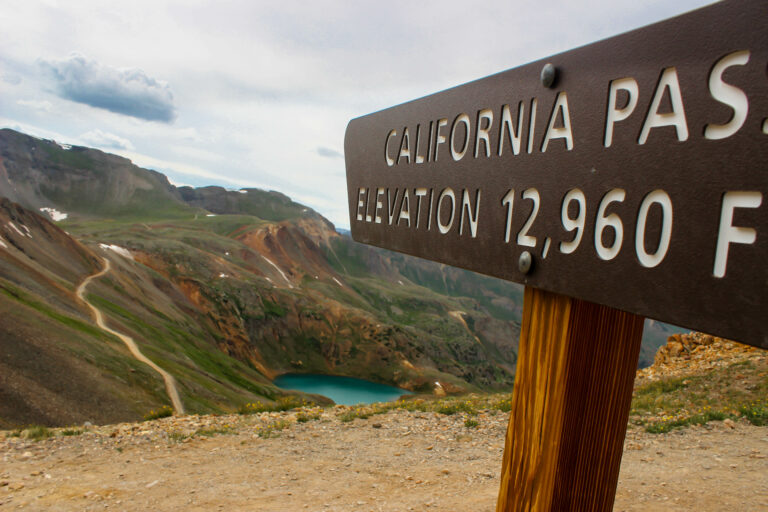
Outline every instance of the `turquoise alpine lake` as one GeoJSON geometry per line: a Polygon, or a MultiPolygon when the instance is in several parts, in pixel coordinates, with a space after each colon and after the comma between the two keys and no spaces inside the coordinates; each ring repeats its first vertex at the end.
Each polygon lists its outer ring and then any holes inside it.
{"type": "Polygon", "coordinates": [[[412,392],[403,389],[354,378],[338,376],[314,374],[284,374],[274,379],[273,384],[282,389],[293,390],[322,395],[332,399],[336,404],[347,405],[366,404],[391,401],[412,392]]]}

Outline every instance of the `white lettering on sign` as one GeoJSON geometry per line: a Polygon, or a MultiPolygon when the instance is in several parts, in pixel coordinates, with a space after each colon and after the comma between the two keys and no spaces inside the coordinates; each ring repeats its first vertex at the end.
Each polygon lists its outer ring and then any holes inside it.
{"type": "Polygon", "coordinates": [[[410,142],[409,131],[407,127],[403,131],[397,162],[399,164],[401,159],[406,158],[408,163],[412,162],[411,161],[410,142]]]}
{"type": "Polygon", "coordinates": [[[401,220],[406,220],[408,227],[411,226],[410,205],[409,193],[408,189],[405,189],[403,195],[401,202],[400,214],[397,222],[399,224],[401,220]]]}
{"type": "Polygon", "coordinates": [[[420,153],[421,145],[421,125],[419,124],[416,129],[415,157],[415,163],[420,164],[425,161],[425,157],[420,153]]]}
{"type": "Polygon", "coordinates": [[[437,222],[440,233],[445,234],[450,230],[455,216],[455,204],[456,200],[454,191],[450,188],[447,188],[442,191],[438,200],[437,215],[437,222]],[[448,224],[443,224],[442,220],[441,209],[444,203],[443,198],[450,198],[450,212],[448,224]]]}
{"type": "Polygon", "coordinates": [[[513,211],[515,190],[511,188],[505,195],[502,200],[502,206],[506,205],[507,209],[506,223],[505,228],[505,232],[504,237],[505,243],[509,243],[510,239],[512,218],[513,211]]]}
{"type": "Polygon", "coordinates": [[[436,135],[435,152],[434,161],[438,161],[438,155],[439,145],[446,142],[445,136],[440,134],[440,129],[448,125],[448,120],[444,118],[438,120],[437,125],[436,135]]]}
{"type": "Polygon", "coordinates": [[[498,143],[498,156],[502,156],[505,139],[505,130],[514,155],[518,155],[520,151],[523,116],[524,116],[525,106],[524,102],[519,102],[518,107],[517,127],[512,125],[512,119],[509,105],[506,104],[502,106],[502,119],[500,127],[498,143]]]}
{"type": "Polygon", "coordinates": [[[739,208],[759,208],[762,203],[762,193],[757,191],[728,191],[723,196],[719,230],[718,235],[713,273],[716,278],[723,278],[726,274],[730,243],[751,244],[755,242],[757,234],[755,228],[733,226],[734,209],[739,208]]]}
{"type": "Polygon", "coordinates": [[[541,153],[545,153],[550,140],[560,138],[565,139],[566,147],[569,151],[573,149],[573,137],[569,112],[568,107],[567,94],[564,92],[560,92],[557,97],[541,149],[541,153]],[[554,127],[559,117],[562,117],[563,126],[556,128],[554,127]]]}
{"type": "Polygon", "coordinates": [[[374,215],[374,219],[375,223],[381,223],[382,219],[379,213],[383,206],[381,199],[383,196],[386,189],[379,187],[376,193],[376,206],[374,215]]]}
{"type": "MultiPolygon", "coordinates": [[[[425,187],[394,189],[383,187],[359,187],[357,195],[356,219],[360,222],[382,224],[385,195],[388,226],[431,230],[433,217],[440,234],[446,235],[454,228],[458,235],[474,238],[478,236],[482,189],[461,189],[459,198],[453,188],[447,187],[440,190],[425,187]],[[459,222],[455,223],[459,207],[459,222]]],[[[655,268],[663,262],[671,246],[674,221],[672,199],[666,191],[657,189],[646,194],[641,201],[635,221],[635,251],[638,263],[644,268],[655,268]],[[649,242],[646,235],[650,213],[653,208],[660,208],[660,226],[658,243],[649,242]]],[[[733,225],[735,212],[739,208],[752,209],[762,206],[763,193],[758,191],[728,191],[723,194],[713,270],[713,277],[722,278],[726,275],[729,254],[732,244],[753,245],[758,234],[753,227],[733,225]]],[[[626,201],[625,189],[614,188],[602,195],[595,215],[594,232],[594,245],[597,256],[604,261],[614,260],[622,249],[624,237],[624,223],[617,213],[608,211],[611,206],[626,201]],[[613,240],[606,243],[605,238],[610,231],[613,240]]],[[[559,250],[563,254],[571,254],[579,248],[585,231],[589,208],[586,194],[579,187],[567,190],[560,203],[560,217],[563,231],[574,234],[566,239],[560,238],[559,250]]],[[[528,187],[520,195],[520,199],[532,201],[531,210],[514,240],[519,247],[537,248],[538,237],[530,234],[542,206],[541,194],[537,188],[528,187]]],[[[516,189],[509,189],[500,202],[506,208],[504,243],[511,243],[516,189]]],[[[542,257],[546,257],[553,239],[551,234],[544,237],[542,257]]]]}
{"type": "Polygon", "coordinates": [[[430,120],[429,139],[428,149],[427,156],[427,161],[430,161],[432,157],[433,147],[434,128],[435,124],[431,121],[430,120]]]}
{"type": "Polygon", "coordinates": [[[462,209],[460,223],[459,235],[463,234],[465,215],[468,220],[470,228],[471,237],[475,238],[477,234],[477,229],[479,214],[481,192],[478,188],[475,194],[475,199],[474,214],[472,208],[468,191],[464,188],[462,195],[462,209]]]}
{"type": "Polygon", "coordinates": [[[410,188],[360,187],[358,191],[358,199],[356,219],[361,222],[380,224],[385,224],[385,220],[382,214],[385,208],[387,213],[386,225],[394,227],[431,230],[433,216],[441,234],[447,234],[453,230],[460,236],[469,236],[473,238],[478,237],[482,189],[462,189],[456,191],[449,187],[439,190],[423,187],[410,188]]]}
{"type": "Polygon", "coordinates": [[[394,129],[392,129],[387,136],[385,146],[385,158],[387,165],[391,167],[391,166],[395,165],[395,160],[389,156],[389,147],[390,139],[397,136],[397,131],[394,129]]]}
{"type": "MultiPolygon", "coordinates": [[[[427,123],[419,123],[410,127],[404,126],[399,141],[399,149],[396,157],[392,157],[391,141],[397,137],[398,131],[394,128],[386,134],[384,155],[387,166],[415,164],[439,161],[440,145],[448,145],[453,161],[459,161],[466,157],[468,150],[473,158],[500,156],[504,155],[504,145],[510,145],[513,156],[521,153],[523,131],[526,131],[525,102],[519,101],[517,111],[517,122],[513,123],[513,115],[509,104],[501,105],[498,116],[499,122],[494,124],[496,117],[493,110],[489,108],[478,109],[474,115],[474,123],[469,113],[461,112],[455,117],[449,130],[444,130],[449,124],[447,117],[429,122],[428,140],[424,143],[422,127],[427,123]],[[410,135],[415,128],[415,145],[412,145],[410,135]]],[[[536,148],[543,153],[547,151],[551,142],[557,139],[563,139],[567,150],[572,150],[574,146],[573,128],[568,101],[568,92],[560,91],[555,98],[546,131],[540,141],[536,141],[536,123],[538,102],[537,98],[531,98],[527,132],[527,152],[532,154],[536,148]]]]}
{"type": "Polygon", "coordinates": [[[363,215],[361,212],[361,210],[365,205],[366,188],[362,187],[359,189],[358,198],[357,215],[356,217],[359,222],[363,219],[363,215]]]}
{"type": "MultiPolygon", "coordinates": [[[[644,267],[649,268],[655,267],[662,263],[670,248],[673,222],[673,211],[671,198],[665,190],[657,189],[646,194],[641,202],[635,222],[635,247],[639,263],[644,267]],[[654,252],[646,251],[646,234],[649,212],[653,206],[661,207],[661,226],[659,240],[654,252]]],[[[601,197],[595,219],[594,232],[594,245],[598,257],[607,262],[617,257],[623,245],[624,233],[624,223],[617,213],[607,213],[608,208],[614,203],[624,202],[627,192],[622,189],[611,189],[601,197]],[[607,231],[613,235],[613,241],[608,245],[603,241],[607,231]]],[[[575,232],[569,239],[559,241],[559,249],[561,254],[570,254],[576,251],[580,245],[585,231],[588,210],[586,194],[580,189],[574,188],[567,191],[560,203],[560,217],[563,230],[567,233],[575,232]]],[[[536,219],[541,205],[541,199],[538,189],[528,188],[520,195],[524,199],[531,199],[534,203],[531,211],[517,237],[517,246],[536,248],[537,238],[528,234],[536,219]]],[[[514,213],[515,189],[509,189],[501,201],[502,207],[506,207],[506,220],[504,234],[504,243],[510,243],[514,213]]],[[[541,257],[546,257],[552,240],[552,235],[544,237],[544,246],[541,257]]]]}
{"type": "Polygon", "coordinates": [[[570,242],[560,242],[560,251],[564,254],[569,254],[575,251],[581,242],[584,230],[586,218],[586,198],[584,192],[576,188],[568,191],[563,199],[561,211],[561,221],[563,226],[567,232],[576,230],[576,234],[570,242]],[[578,213],[575,219],[569,216],[570,203],[575,202],[578,206],[578,213]]]}
{"type": "Polygon", "coordinates": [[[477,126],[476,133],[474,153],[474,157],[477,158],[479,153],[480,141],[484,142],[485,156],[489,158],[491,153],[490,142],[490,137],[489,133],[493,123],[493,112],[489,109],[481,109],[477,115],[478,117],[476,125],[477,126]],[[486,122],[484,127],[484,121],[486,122]]]}
{"type": "Polygon", "coordinates": [[[457,161],[461,160],[464,156],[469,145],[471,134],[470,119],[468,115],[464,113],[462,113],[457,116],[452,125],[450,136],[450,146],[451,154],[454,160],[457,161]],[[463,145],[460,150],[457,150],[455,145],[456,139],[456,131],[457,127],[461,122],[465,127],[465,131],[463,145]]]}
{"type": "MultiPolygon", "coordinates": [[[[438,161],[441,145],[447,145],[453,161],[461,161],[468,153],[476,159],[505,156],[505,146],[509,147],[513,156],[519,155],[523,149],[523,133],[527,135],[526,152],[531,155],[536,150],[546,154],[554,140],[563,139],[567,151],[573,150],[575,141],[567,91],[558,91],[543,136],[536,137],[538,98],[530,98],[529,116],[526,120],[526,100],[518,100],[516,119],[509,103],[502,104],[498,109],[484,107],[458,113],[450,124],[448,118],[427,121],[388,131],[385,137],[384,157],[387,166],[419,164],[438,161]],[[410,136],[415,131],[415,145],[410,136]],[[398,140],[400,145],[393,149],[398,140]]],[[[734,113],[726,123],[706,123],[698,133],[708,140],[719,140],[734,136],[746,123],[749,111],[749,98],[742,88],[726,82],[724,77],[732,67],[750,65],[750,50],[739,50],[717,58],[707,76],[708,91],[713,100],[730,108],[734,113]]],[[[637,145],[645,145],[656,128],[674,128],[678,142],[688,141],[690,133],[677,67],[670,66],[662,69],[636,140],[637,145]]],[[[637,79],[627,76],[608,81],[607,103],[602,144],[606,148],[613,147],[616,130],[621,129],[622,123],[637,113],[641,93],[637,79]]],[[[768,135],[768,119],[764,119],[758,128],[768,135]]]]}
{"type": "Polygon", "coordinates": [[[637,105],[639,96],[639,88],[637,82],[634,78],[630,77],[611,81],[609,88],[609,101],[606,119],[606,125],[604,143],[604,147],[610,147],[612,143],[614,126],[615,123],[627,119],[634,111],[637,105]],[[626,91],[628,95],[627,102],[625,106],[621,108],[616,108],[618,94],[621,90],[626,91]]]}
{"type": "Polygon", "coordinates": [[[533,150],[533,145],[535,129],[537,110],[538,103],[536,98],[531,99],[531,112],[529,124],[529,128],[527,149],[527,153],[531,154],[533,150]]]}
{"type": "Polygon", "coordinates": [[[600,258],[607,261],[615,258],[618,254],[621,248],[623,240],[623,224],[619,216],[615,212],[606,216],[605,213],[609,205],[614,202],[623,202],[627,193],[622,189],[611,189],[603,198],[599,206],[596,221],[594,242],[597,253],[600,258]],[[614,239],[612,245],[608,247],[603,244],[603,233],[607,228],[611,228],[614,233],[614,239]]]}
{"type": "Polygon", "coordinates": [[[425,188],[417,188],[413,191],[417,199],[416,212],[416,228],[418,229],[420,225],[420,220],[421,204],[422,198],[426,196],[429,190],[425,188]]]}
{"type": "Polygon", "coordinates": [[[723,81],[722,75],[729,67],[737,65],[747,65],[750,55],[750,51],[738,51],[725,56],[717,62],[710,73],[709,84],[709,89],[713,98],[733,109],[733,116],[729,122],[721,125],[710,124],[705,127],[704,136],[708,139],[716,140],[730,137],[740,129],[746,120],[748,112],[748,99],[746,94],[740,89],[723,81]]]}
{"type": "Polygon", "coordinates": [[[679,141],[684,141],[688,139],[688,130],[677,72],[674,67],[664,69],[662,73],[656,88],[653,99],[638,140],[638,144],[642,145],[646,143],[651,129],[659,127],[671,126],[675,127],[677,135],[679,141]],[[673,112],[663,113],[659,113],[658,111],[665,94],[668,90],[673,112]]]}
{"type": "Polygon", "coordinates": [[[391,189],[387,189],[387,202],[388,224],[392,226],[396,211],[396,207],[398,195],[398,189],[395,189],[394,199],[391,195],[391,189]]]}
{"type": "Polygon", "coordinates": [[[518,245],[530,247],[535,247],[537,241],[536,237],[527,234],[539,212],[540,200],[540,195],[537,189],[533,188],[530,188],[523,191],[522,198],[525,199],[529,199],[533,201],[533,205],[531,213],[518,235],[517,240],[518,245]]]}
{"type": "Polygon", "coordinates": [[[673,216],[672,203],[668,194],[662,190],[655,190],[646,195],[639,208],[636,230],[635,241],[636,253],[639,261],[644,267],[651,268],[658,266],[663,260],[666,255],[670,245],[673,221],[673,216]],[[650,209],[653,204],[659,205],[662,210],[662,222],[660,239],[655,253],[649,254],[645,248],[645,234],[648,215],[650,209]]]}

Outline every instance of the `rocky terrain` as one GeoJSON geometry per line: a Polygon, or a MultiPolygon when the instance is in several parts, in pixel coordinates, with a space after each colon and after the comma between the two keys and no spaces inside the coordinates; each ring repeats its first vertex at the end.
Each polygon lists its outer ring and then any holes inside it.
{"type": "MultiPolygon", "coordinates": [[[[0,433],[0,507],[10,510],[152,510],[375,511],[494,511],[506,424],[509,395],[481,395],[435,402],[420,400],[368,407],[308,407],[286,411],[238,415],[170,417],[151,421],[50,430],[8,431],[0,433]]],[[[729,414],[725,419],[685,425],[661,434],[649,432],[648,426],[629,423],[615,505],[617,511],[679,511],[766,510],[768,503],[768,428],[757,424],[768,419],[768,355],[724,340],[711,341],[697,334],[671,339],[651,369],[639,372],[634,401],[640,400],[647,386],[680,378],[716,382],[720,372],[739,371],[742,379],[759,385],[742,391],[753,415],[729,414]],[[685,370],[685,357],[674,344],[693,346],[699,359],[719,363],[714,367],[692,364],[685,370]],[[655,381],[644,380],[652,373],[655,381]]],[[[662,391],[660,403],[671,398],[662,391]]]]}
{"type": "Polygon", "coordinates": [[[701,375],[739,363],[764,361],[768,353],[764,350],[702,333],[693,332],[685,334],[675,334],[669,337],[668,342],[657,351],[652,365],[638,371],[636,385],[640,385],[665,378],[676,377],[684,375],[701,375]]]}

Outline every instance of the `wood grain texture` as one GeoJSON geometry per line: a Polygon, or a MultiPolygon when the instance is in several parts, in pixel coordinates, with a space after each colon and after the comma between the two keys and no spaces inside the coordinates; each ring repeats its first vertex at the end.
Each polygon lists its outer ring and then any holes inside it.
{"type": "Polygon", "coordinates": [[[505,447],[497,512],[566,510],[609,511],[613,505],[643,326],[643,318],[633,314],[529,287],[525,291],[523,319],[513,400],[505,447]]]}

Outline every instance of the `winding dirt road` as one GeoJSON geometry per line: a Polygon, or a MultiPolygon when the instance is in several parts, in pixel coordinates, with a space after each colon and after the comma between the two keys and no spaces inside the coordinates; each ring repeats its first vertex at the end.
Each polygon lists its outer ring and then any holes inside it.
{"type": "Polygon", "coordinates": [[[91,309],[95,318],[97,325],[103,330],[121,339],[134,357],[136,359],[148,365],[161,375],[165,383],[167,392],[172,402],[176,415],[184,414],[184,407],[177,390],[175,380],[171,375],[149,359],[142,353],[132,338],[108,327],[101,312],[85,298],[85,292],[86,288],[91,281],[104,275],[111,270],[111,263],[107,258],[103,258],[105,265],[101,271],[87,277],[78,287],[76,291],[77,297],[91,309]]]}

